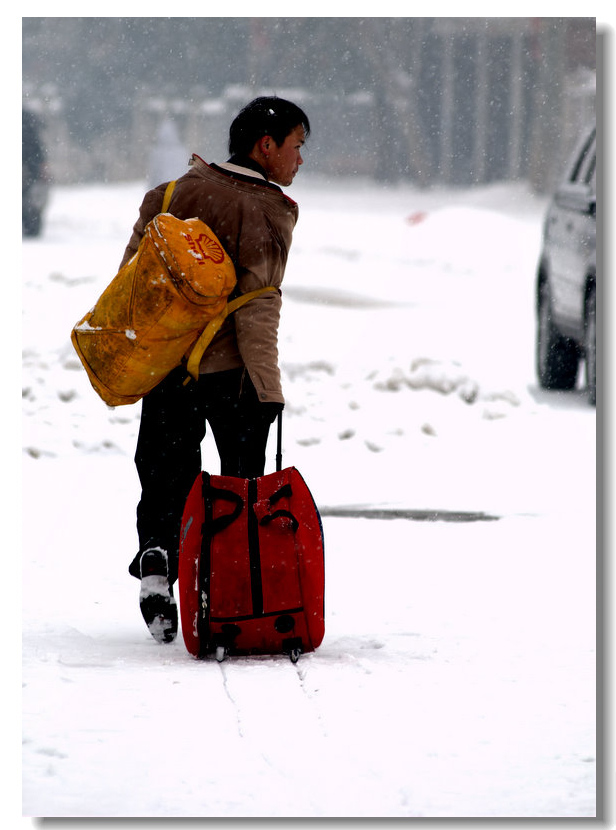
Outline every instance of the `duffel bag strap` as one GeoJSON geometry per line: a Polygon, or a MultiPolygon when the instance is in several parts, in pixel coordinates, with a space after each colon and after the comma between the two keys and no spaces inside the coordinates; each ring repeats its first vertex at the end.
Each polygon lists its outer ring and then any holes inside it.
{"type": "Polygon", "coordinates": [[[198,380],[199,374],[199,367],[203,354],[222,325],[227,316],[251,300],[265,293],[278,290],[277,286],[268,286],[244,294],[227,303],[223,310],[209,322],[195,344],[189,356],[187,363],[187,368],[188,376],[184,382],[184,385],[189,382],[191,377],[195,380],[198,380]]]}
{"type": "Polygon", "coordinates": [[[207,531],[211,537],[225,529],[235,521],[242,513],[244,506],[244,501],[240,495],[230,490],[221,488],[214,487],[211,483],[211,477],[208,473],[202,472],[202,491],[206,508],[206,519],[207,531]],[[231,512],[221,515],[214,519],[212,516],[214,499],[224,500],[231,503],[232,507],[231,512]]]}
{"type": "Polygon", "coordinates": [[[161,213],[166,213],[168,209],[175,186],[176,182],[177,181],[173,180],[168,183],[165,191],[162,205],[161,209],[161,213]]]}

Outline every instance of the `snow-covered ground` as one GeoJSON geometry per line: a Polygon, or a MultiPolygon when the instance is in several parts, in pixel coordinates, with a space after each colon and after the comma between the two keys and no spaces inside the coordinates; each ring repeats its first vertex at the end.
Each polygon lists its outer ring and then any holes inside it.
{"type": "MultiPolygon", "coordinates": [[[[583,389],[562,396],[537,390],[533,366],[534,319],[533,286],[545,200],[535,199],[522,184],[443,192],[318,182],[301,174],[289,194],[300,202],[300,217],[286,275],[280,345],[285,389],[284,462],[299,467],[322,510],[326,545],[326,634],[323,645],[295,666],[285,657],[194,661],[181,640],[162,648],[151,639],[138,612],[138,584],[125,570],[137,547],[133,517],[139,489],[132,462],[140,405],[109,410],[93,392],[69,342],[70,330],[116,273],[145,185],[57,187],[52,195],[43,237],[23,244],[23,811],[26,816],[115,817],[593,817],[596,791],[595,696],[595,411],[586,404],[583,389]],[[362,518],[366,508],[415,511],[410,518],[362,518]],[[482,515],[477,521],[446,521],[452,513],[482,515]],[[360,516],[341,517],[342,508],[356,508],[360,516]]],[[[216,453],[206,438],[203,466],[218,473],[216,453]]]]}

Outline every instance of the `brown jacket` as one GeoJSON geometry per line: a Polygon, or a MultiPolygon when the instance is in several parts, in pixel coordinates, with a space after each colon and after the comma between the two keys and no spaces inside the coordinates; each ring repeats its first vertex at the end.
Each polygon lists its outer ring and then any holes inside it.
{"type": "MultiPolygon", "coordinates": [[[[238,282],[234,295],[271,285],[279,288],[282,283],[293,231],[298,215],[298,206],[275,185],[268,183],[256,173],[244,168],[209,166],[198,155],[193,155],[190,170],[176,182],[168,212],[182,219],[197,217],[206,223],[215,233],[234,263],[238,282]]],[[[200,369],[202,374],[243,367],[247,370],[261,400],[284,403],[281,387],[277,343],[281,298],[280,290],[254,299],[229,317],[204,354],[200,369]]],[[[160,212],[166,184],[162,184],[145,194],[133,232],[122,261],[122,266],[136,251],[147,223],[160,212]]]]}

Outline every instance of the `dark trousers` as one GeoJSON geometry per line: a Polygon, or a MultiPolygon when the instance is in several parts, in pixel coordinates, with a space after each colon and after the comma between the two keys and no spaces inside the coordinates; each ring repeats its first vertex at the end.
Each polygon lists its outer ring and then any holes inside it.
{"type": "Polygon", "coordinates": [[[141,496],[137,509],[137,527],[139,542],[139,551],[128,571],[139,579],[139,561],[141,553],[149,547],[158,546],[166,550],[169,558],[170,579],[172,583],[176,580],[179,549],[179,533],[184,503],[195,479],[201,471],[201,444],[206,432],[206,421],[210,425],[220,458],[220,474],[245,478],[259,477],[264,474],[266,448],[271,416],[259,400],[247,372],[241,369],[203,375],[185,385],[186,371],[178,367],[143,399],[141,419],[135,461],[141,485],[141,496]]]}

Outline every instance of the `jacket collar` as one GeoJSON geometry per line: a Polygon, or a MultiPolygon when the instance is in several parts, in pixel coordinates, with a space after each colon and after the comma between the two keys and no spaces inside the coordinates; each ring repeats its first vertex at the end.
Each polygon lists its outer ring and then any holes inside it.
{"type": "Polygon", "coordinates": [[[209,164],[194,152],[189,162],[189,165],[202,170],[212,169],[224,175],[251,182],[260,181],[264,187],[273,190],[282,194],[291,204],[296,205],[295,201],[291,198],[277,185],[268,181],[264,174],[260,173],[256,170],[248,167],[232,164],[231,161],[224,163],[217,164],[215,163],[209,164]]]}
{"type": "Polygon", "coordinates": [[[269,178],[265,169],[257,162],[251,158],[237,154],[229,158],[226,164],[235,166],[246,171],[250,170],[257,174],[262,178],[269,181],[269,178]]]}
{"type": "Polygon", "coordinates": [[[268,181],[265,175],[259,171],[249,167],[234,163],[230,160],[227,162],[214,165],[219,169],[225,170],[231,173],[258,179],[262,181],[268,181]]]}
{"type": "Polygon", "coordinates": [[[189,164],[198,168],[200,167],[204,168],[211,167],[233,174],[258,179],[267,183],[268,181],[266,174],[262,167],[257,163],[249,159],[237,156],[231,157],[227,162],[223,163],[208,164],[199,156],[195,153],[193,153],[189,164]]]}

